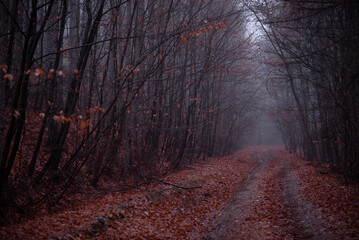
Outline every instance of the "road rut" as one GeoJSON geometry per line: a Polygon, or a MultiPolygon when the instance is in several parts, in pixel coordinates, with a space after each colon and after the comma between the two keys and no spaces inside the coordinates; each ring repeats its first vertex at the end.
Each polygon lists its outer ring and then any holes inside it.
{"type": "Polygon", "coordinates": [[[274,158],[270,155],[271,150],[257,150],[250,156],[261,165],[256,168],[248,175],[247,179],[243,181],[227,207],[224,211],[220,213],[209,229],[206,236],[201,239],[306,239],[330,239],[328,232],[319,210],[316,209],[308,203],[301,197],[297,174],[290,161],[281,161],[274,158]]]}

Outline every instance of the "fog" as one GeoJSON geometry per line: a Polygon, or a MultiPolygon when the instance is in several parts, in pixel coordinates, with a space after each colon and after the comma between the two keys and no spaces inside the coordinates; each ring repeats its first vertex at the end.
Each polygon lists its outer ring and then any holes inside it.
{"type": "Polygon", "coordinates": [[[251,136],[250,136],[247,144],[250,145],[283,145],[282,138],[281,134],[274,119],[268,116],[262,116],[261,119],[257,120],[255,127],[251,136]]]}

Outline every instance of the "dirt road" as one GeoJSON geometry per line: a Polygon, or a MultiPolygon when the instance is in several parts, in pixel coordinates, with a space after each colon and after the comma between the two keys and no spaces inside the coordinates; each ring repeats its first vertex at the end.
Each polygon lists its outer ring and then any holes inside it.
{"type": "Polygon", "coordinates": [[[253,152],[252,156],[260,165],[253,171],[248,176],[246,180],[242,182],[227,208],[217,218],[207,234],[203,239],[333,239],[333,234],[326,227],[319,210],[315,208],[309,203],[304,200],[300,193],[297,172],[290,161],[285,161],[277,159],[270,154],[272,150],[264,149],[253,152]]]}
{"type": "Polygon", "coordinates": [[[72,200],[81,203],[77,206],[50,214],[44,210],[35,217],[10,226],[0,227],[0,239],[172,239],[283,239],[359,239],[359,186],[355,184],[345,184],[339,180],[338,176],[314,167],[308,162],[295,157],[282,149],[258,146],[243,149],[231,155],[197,162],[187,168],[167,176],[163,182],[156,182],[123,192],[117,192],[100,195],[74,195],[72,200]]]}

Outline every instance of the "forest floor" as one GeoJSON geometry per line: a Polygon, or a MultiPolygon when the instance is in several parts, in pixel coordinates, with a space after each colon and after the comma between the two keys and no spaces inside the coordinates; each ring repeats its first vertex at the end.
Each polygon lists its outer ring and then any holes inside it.
{"type": "Polygon", "coordinates": [[[347,184],[337,175],[331,173],[325,166],[315,167],[281,149],[261,146],[244,149],[230,156],[209,159],[199,162],[168,176],[159,182],[127,191],[89,197],[75,195],[73,200],[81,203],[72,208],[50,214],[42,214],[32,219],[27,219],[18,224],[0,228],[0,239],[174,239],[359,239],[359,185],[347,184]]]}

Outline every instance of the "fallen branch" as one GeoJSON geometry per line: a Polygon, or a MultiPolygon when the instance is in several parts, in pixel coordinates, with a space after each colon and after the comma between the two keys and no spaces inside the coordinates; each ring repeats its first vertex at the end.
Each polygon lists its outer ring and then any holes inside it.
{"type": "Polygon", "coordinates": [[[172,186],[178,188],[188,190],[200,188],[202,188],[202,186],[186,187],[177,185],[167,182],[164,181],[160,179],[154,179],[157,181],[161,182],[163,184],[172,186]]]}

